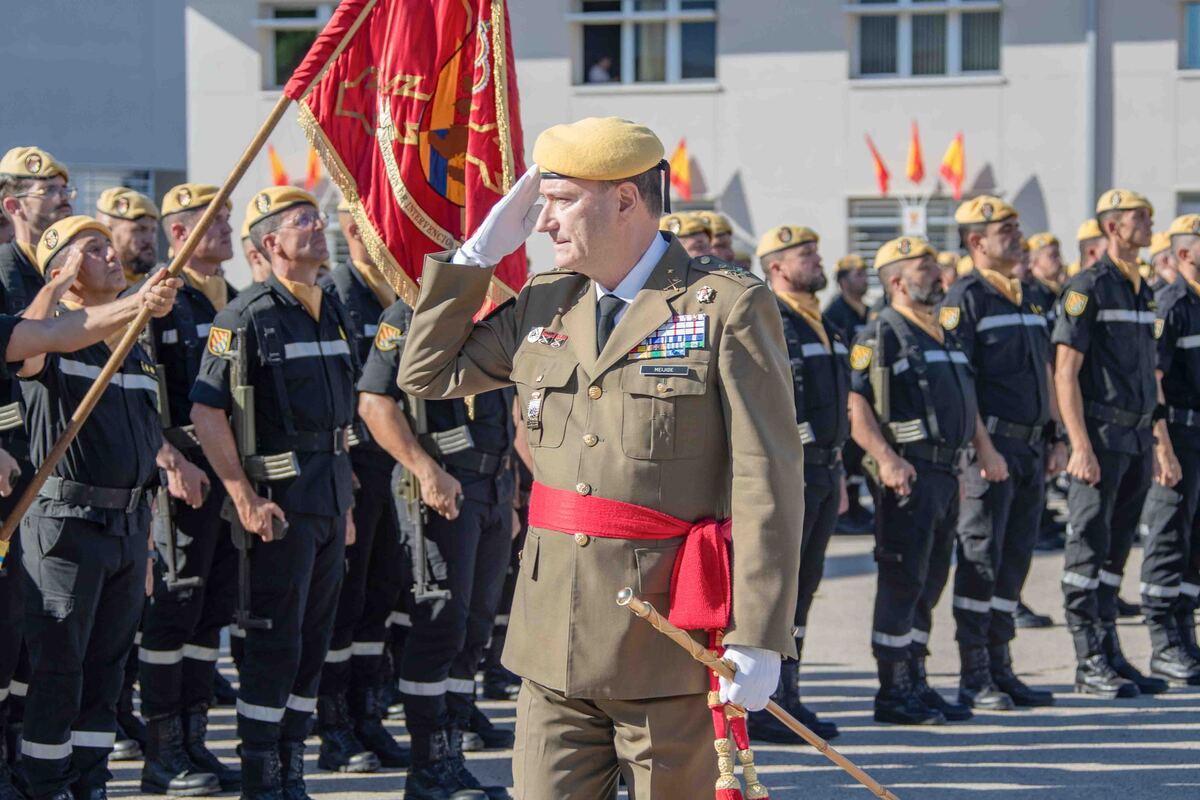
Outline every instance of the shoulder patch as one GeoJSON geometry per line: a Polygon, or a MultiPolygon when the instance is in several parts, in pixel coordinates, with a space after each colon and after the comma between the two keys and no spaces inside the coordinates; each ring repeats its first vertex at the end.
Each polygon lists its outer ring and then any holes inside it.
{"type": "Polygon", "coordinates": [[[233,334],[231,330],[221,328],[213,326],[210,330],[207,342],[207,348],[210,353],[215,356],[222,357],[229,351],[232,343],[233,334]]]}
{"type": "Polygon", "coordinates": [[[1161,338],[1165,324],[1165,320],[1162,318],[1156,318],[1154,324],[1154,338],[1157,339],[1161,338]]]}
{"type": "Polygon", "coordinates": [[[938,319],[939,323],[945,330],[950,331],[954,330],[959,324],[961,317],[961,312],[959,307],[955,306],[947,306],[940,309],[938,319]]]}
{"type": "Polygon", "coordinates": [[[850,364],[853,369],[858,370],[864,370],[870,365],[873,355],[873,348],[863,344],[855,344],[852,349],[850,355],[850,364]]]}
{"type": "Polygon", "coordinates": [[[1086,308],[1088,301],[1088,296],[1079,292],[1074,290],[1069,290],[1063,300],[1063,307],[1066,313],[1071,316],[1080,316],[1086,308]]]}
{"type": "Polygon", "coordinates": [[[390,324],[381,322],[378,329],[374,342],[374,346],[379,350],[385,352],[396,349],[403,338],[403,331],[399,328],[390,324]]]}

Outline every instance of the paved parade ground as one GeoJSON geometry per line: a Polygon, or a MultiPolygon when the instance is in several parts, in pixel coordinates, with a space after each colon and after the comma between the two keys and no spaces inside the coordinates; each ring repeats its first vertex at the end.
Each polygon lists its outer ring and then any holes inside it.
{"type": "MultiPolygon", "coordinates": [[[[1200,688],[1176,689],[1165,695],[1129,701],[1106,701],[1070,693],[1075,658],[1062,619],[1060,589],[1061,553],[1037,554],[1024,597],[1028,605],[1055,618],[1055,628],[1019,631],[1013,658],[1029,684],[1055,690],[1058,704],[1051,709],[985,714],[970,722],[931,728],[882,727],[871,720],[871,701],[877,685],[868,641],[875,579],[870,537],[838,537],[830,544],[825,578],[810,617],[803,690],[811,707],[843,730],[834,746],[903,798],[1015,800],[1038,797],[1065,800],[1135,799],[1179,800],[1200,798],[1200,688]]],[[[778,800],[816,800],[871,796],[848,776],[807,746],[756,745],[757,760],[772,797],[778,800]]],[[[315,798],[400,797],[403,772],[383,772],[362,776],[336,775],[316,770],[317,739],[308,746],[309,791],[315,798]]],[[[948,591],[937,609],[929,668],[932,684],[948,693],[956,684],[958,663],[948,591]]],[[[469,754],[471,768],[483,781],[511,785],[510,752],[469,754]]],[[[222,759],[234,760],[233,710],[214,709],[209,744],[222,759]]],[[[1120,629],[1128,659],[1145,671],[1149,655],[1149,638],[1140,620],[1126,619],[1120,629]]],[[[136,794],[141,762],[113,764],[116,779],[108,788],[115,797],[136,794]]],[[[485,702],[481,706],[502,726],[514,723],[513,703],[485,702]]],[[[1136,600],[1140,551],[1134,550],[1121,596],[1136,600]]],[[[391,728],[403,735],[402,724],[391,728]]]]}

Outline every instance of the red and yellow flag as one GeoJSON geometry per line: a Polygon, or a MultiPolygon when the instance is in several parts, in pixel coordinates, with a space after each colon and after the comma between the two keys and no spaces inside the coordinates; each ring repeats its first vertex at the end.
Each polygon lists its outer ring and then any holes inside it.
{"type": "Polygon", "coordinates": [[[953,195],[956,200],[961,199],[963,182],[965,177],[965,157],[963,135],[960,131],[949,146],[943,157],[939,170],[940,176],[946,180],[953,188],[953,195]]]}
{"type": "Polygon", "coordinates": [[[321,180],[322,172],[320,160],[314,147],[310,146],[308,150],[305,181],[304,186],[305,190],[311,192],[321,180]]]}
{"type": "MultiPolygon", "coordinates": [[[[343,0],[283,91],[299,104],[300,123],[333,182],[341,189],[373,259],[401,297],[412,303],[426,253],[452,249],[471,234],[524,169],[515,69],[505,0],[343,0]]],[[[502,300],[525,282],[526,262],[523,247],[497,266],[496,276],[507,288],[492,292],[491,300],[502,300]]]]}
{"type": "Polygon", "coordinates": [[[690,200],[692,195],[689,160],[685,137],[681,139],[669,161],[671,186],[680,197],[685,200],[690,200]]]}
{"type": "Polygon", "coordinates": [[[911,128],[911,134],[907,158],[907,177],[913,184],[919,184],[923,179],[925,175],[922,152],[919,137],[918,126],[914,119],[911,128]]]}
{"type": "Polygon", "coordinates": [[[268,143],[267,148],[271,173],[272,184],[276,186],[285,186],[290,184],[290,180],[287,172],[278,153],[272,144],[268,143]]]}
{"type": "Polygon", "coordinates": [[[865,136],[867,145],[871,154],[873,161],[873,165],[881,195],[887,196],[888,192],[890,175],[880,155],[869,134],[865,136]]]}

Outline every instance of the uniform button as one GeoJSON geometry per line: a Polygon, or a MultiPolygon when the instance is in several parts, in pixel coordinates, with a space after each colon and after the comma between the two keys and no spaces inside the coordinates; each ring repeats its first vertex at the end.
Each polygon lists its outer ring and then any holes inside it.
{"type": "Polygon", "coordinates": [[[666,393],[668,390],[668,386],[664,383],[659,382],[655,388],[658,393],[666,393]]]}
{"type": "Polygon", "coordinates": [[[597,444],[599,440],[597,435],[589,433],[590,434],[585,434],[582,438],[584,444],[589,447],[593,447],[597,444]]]}
{"type": "Polygon", "coordinates": [[[590,399],[595,400],[599,400],[603,393],[603,390],[598,386],[591,386],[588,390],[588,395],[590,399]]]}
{"type": "Polygon", "coordinates": [[[539,383],[543,381],[544,375],[539,374],[536,378],[535,381],[539,383]]]}
{"type": "Polygon", "coordinates": [[[590,537],[583,533],[576,533],[574,536],[576,543],[581,547],[586,546],[590,541],[590,537]]]}
{"type": "Polygon", "coordinates": [[[588,484],[584,482],[579,482],[575,487],[577,492],[581,495],[585,496],[591,494],[592,487],[588,484]]]}
{"type": "Polygon", "coordinates": [[[712,259],[708,256],[704,256],[699,260],[703,264],[709,264],[711,260],[712,259]]]}

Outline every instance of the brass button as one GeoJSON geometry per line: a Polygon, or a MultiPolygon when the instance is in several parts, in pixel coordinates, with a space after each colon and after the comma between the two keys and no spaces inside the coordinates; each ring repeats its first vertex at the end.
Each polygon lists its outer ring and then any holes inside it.
{"type": "Polygon", "coordinates": [[[603,390],[598,386],[591,386],[588,390],[588,395],[590,399],[595,400],[599,400],[603,393],[603,390]]]}
{"type": "Polygon", "coordinates": [[[585,434],[582,438],[584,444],[589,447],[593,447],[598,443],[599,439],[597,435],[589,433],[590,434],[585,434]]]}
{"type": "Polygon", "coordinates": [[[661,383],[656,384],[656,391],[659,393],[665,393],[668,391],[668,387],[665,383],[661,383]]]}
{"type": "Polygon", "coordinates": [[[585,496],[591,494],[592,487],[588,484],[584,482],[579,482],[575,487],[577,492],[581,495],[585,496]]]}
{"type": "Polygon", "coordinates": [[[576,543],[581,547],[586,546],[590,541],[590,537],[583,533],[576,533],[574,536],[576,543]]]}

